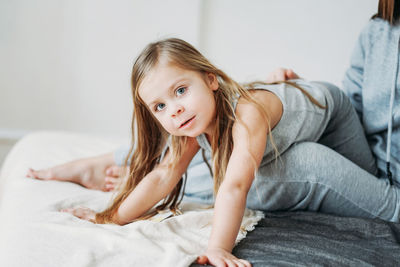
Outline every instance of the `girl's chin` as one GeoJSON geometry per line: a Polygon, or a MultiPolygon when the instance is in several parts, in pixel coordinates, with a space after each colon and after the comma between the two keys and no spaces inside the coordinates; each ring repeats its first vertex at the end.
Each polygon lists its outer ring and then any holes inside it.
{"type": "Polygon", "coordinates": [[[194,132],[182,133],[170,133],[171,135],[178,136],[195,138],[203,133],[204,132],[198,131],[192,131],[194,132]]]}
{"type": "Polygon", "coordinates": [[[203,127],[198,127],[201,125],[196,125],[196,126],[189,129],[182,129],[179,131],[172,131],[168,133],[175,136],[181,136],[192,137],[194,138],[206,132],[206,129],[203,129],[203,127]]]}

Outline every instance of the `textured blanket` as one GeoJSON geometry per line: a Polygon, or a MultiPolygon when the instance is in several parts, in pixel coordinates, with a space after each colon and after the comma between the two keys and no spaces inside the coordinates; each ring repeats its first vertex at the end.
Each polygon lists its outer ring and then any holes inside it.
{"type": "MultiPolygon", "coordinates": [[[[268,213],[257,225],[254,231],[249,232],[245,239],[240,242],[233,250],[235,256],[246,259],[252,263],[253,267],[278,266],[378,266],[400,266],[400,224],[387,222],[377,219],[371,219],[344,217],[334,215],[300,211],[298,212],[280,212],[268,213]]],[[[202,265],[194,264],[190,267],[199,267],[202,265]]]]}
{"type": "MultiPolygon", "coordinates": [[[[24,177],[29,166],[36,169],[48,167],[78,158],[96,155],[112,151],[118,146],[117,142],[79,134],[47,132],[29,134],[15,145],[7,157],[2,169],[0,180],[1,197],[0,202],[0,266],[7,266],[188,266],[205,250],[211,229],[212,209],[194,204],[184,203],[181,208],[183,215],[165,219],[163,214],[151,221],[138,221],[124,226],[110,225],[97,225],[77,218],[67,213],[59,212],[59,209],[82,205],[98,211],[105,209],[113,194],[87,189],[73,183],[52,181],[40,181],[24,177]]],[[[247,210],[237,242],[245,237],[247,231],[251,230],[263,216],[262,212],[247,210]]]]}

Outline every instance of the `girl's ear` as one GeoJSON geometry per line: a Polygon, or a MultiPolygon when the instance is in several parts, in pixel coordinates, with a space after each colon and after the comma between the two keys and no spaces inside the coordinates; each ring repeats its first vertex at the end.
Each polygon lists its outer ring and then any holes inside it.
{"type": "Polygon", "coordinates": [[[219,83],[217,78],[215,74],[213,73],[207,73],[207,81],[210,88],[211,89],[214,91],[216,91],[219,87],[219,83]]]}

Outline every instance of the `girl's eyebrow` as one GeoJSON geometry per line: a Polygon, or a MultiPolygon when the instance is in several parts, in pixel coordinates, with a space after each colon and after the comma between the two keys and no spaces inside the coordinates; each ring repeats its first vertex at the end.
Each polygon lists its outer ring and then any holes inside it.
{"type": "Polygon", "coordinates": [[[174,90],[177,85],[178,84],[182,82],[185,78],[186,77],[179,77],[176,81],[169,86],[168,90],[169,92],[173,90],[174,90]]]}

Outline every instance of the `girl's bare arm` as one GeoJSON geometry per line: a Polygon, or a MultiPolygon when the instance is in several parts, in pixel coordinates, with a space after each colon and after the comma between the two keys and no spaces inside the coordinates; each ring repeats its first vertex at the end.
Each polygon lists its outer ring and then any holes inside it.
{"type": "MultiPolygon", "coordinates": [[[[249,103],[239,101],[236,114],[242,123],[235,123],[233,130],[233,136],[234,146],[227,169],[225,178],[220,187],[216,198],[212,232],[205,257],[207,257],[209,262],[213,264],[220,264],[222,261],[229,265],[231,261],[240,261],[247,266],[251,265],[246,261],[238,259],[231,254],[241,223],[246,205],[247,194],[253,181],[255,172],[261,162],[267,142],[268,125],[261,112],[253,105],[249,103]]],[[[279,122],[282,113],[282,105],[278,98],[270,93],[264,92],[256,93],[261,95],[256,97],[267,102],[268,109],[271,116],[271,129],[279,122]]]]}
{"type": "Polygon", "coordinates": [[[161,200],[169,194],[179,181],[186,170],[192,159],[199,149],[199,146],[195,138],[188,138],[188,142],[182,157],[175,168],[169,171],[168,162],[170,161],[171,153],[167,153],[161,163],[152,171],[144,177],[144,178],[122,203],[118,210],[113,217],[114,222],[121,225],[131,222],[145,213],[161,200]]]}
{"type": "MultiPolygon", "coordinates": [[[[170,193],[180,179],[187,168],[190,162],[199,149],[199,146],[195,138],[188,138],[188,142],[182,157],[179,161],[177,166],[172,171],[168,172],[167,164],[171,156],[168,152],[162,162],[140,182],[137,186],[122,203],[118,210],[113,216],[112,221],[121,225],[131,222],[142,215],[170,193]]],[[[61,211],[70,213],[78,218],[90,221],[95,223],[96,212],[88,208],[81,207],[80,207],[62,209],[61,211]]]]}

